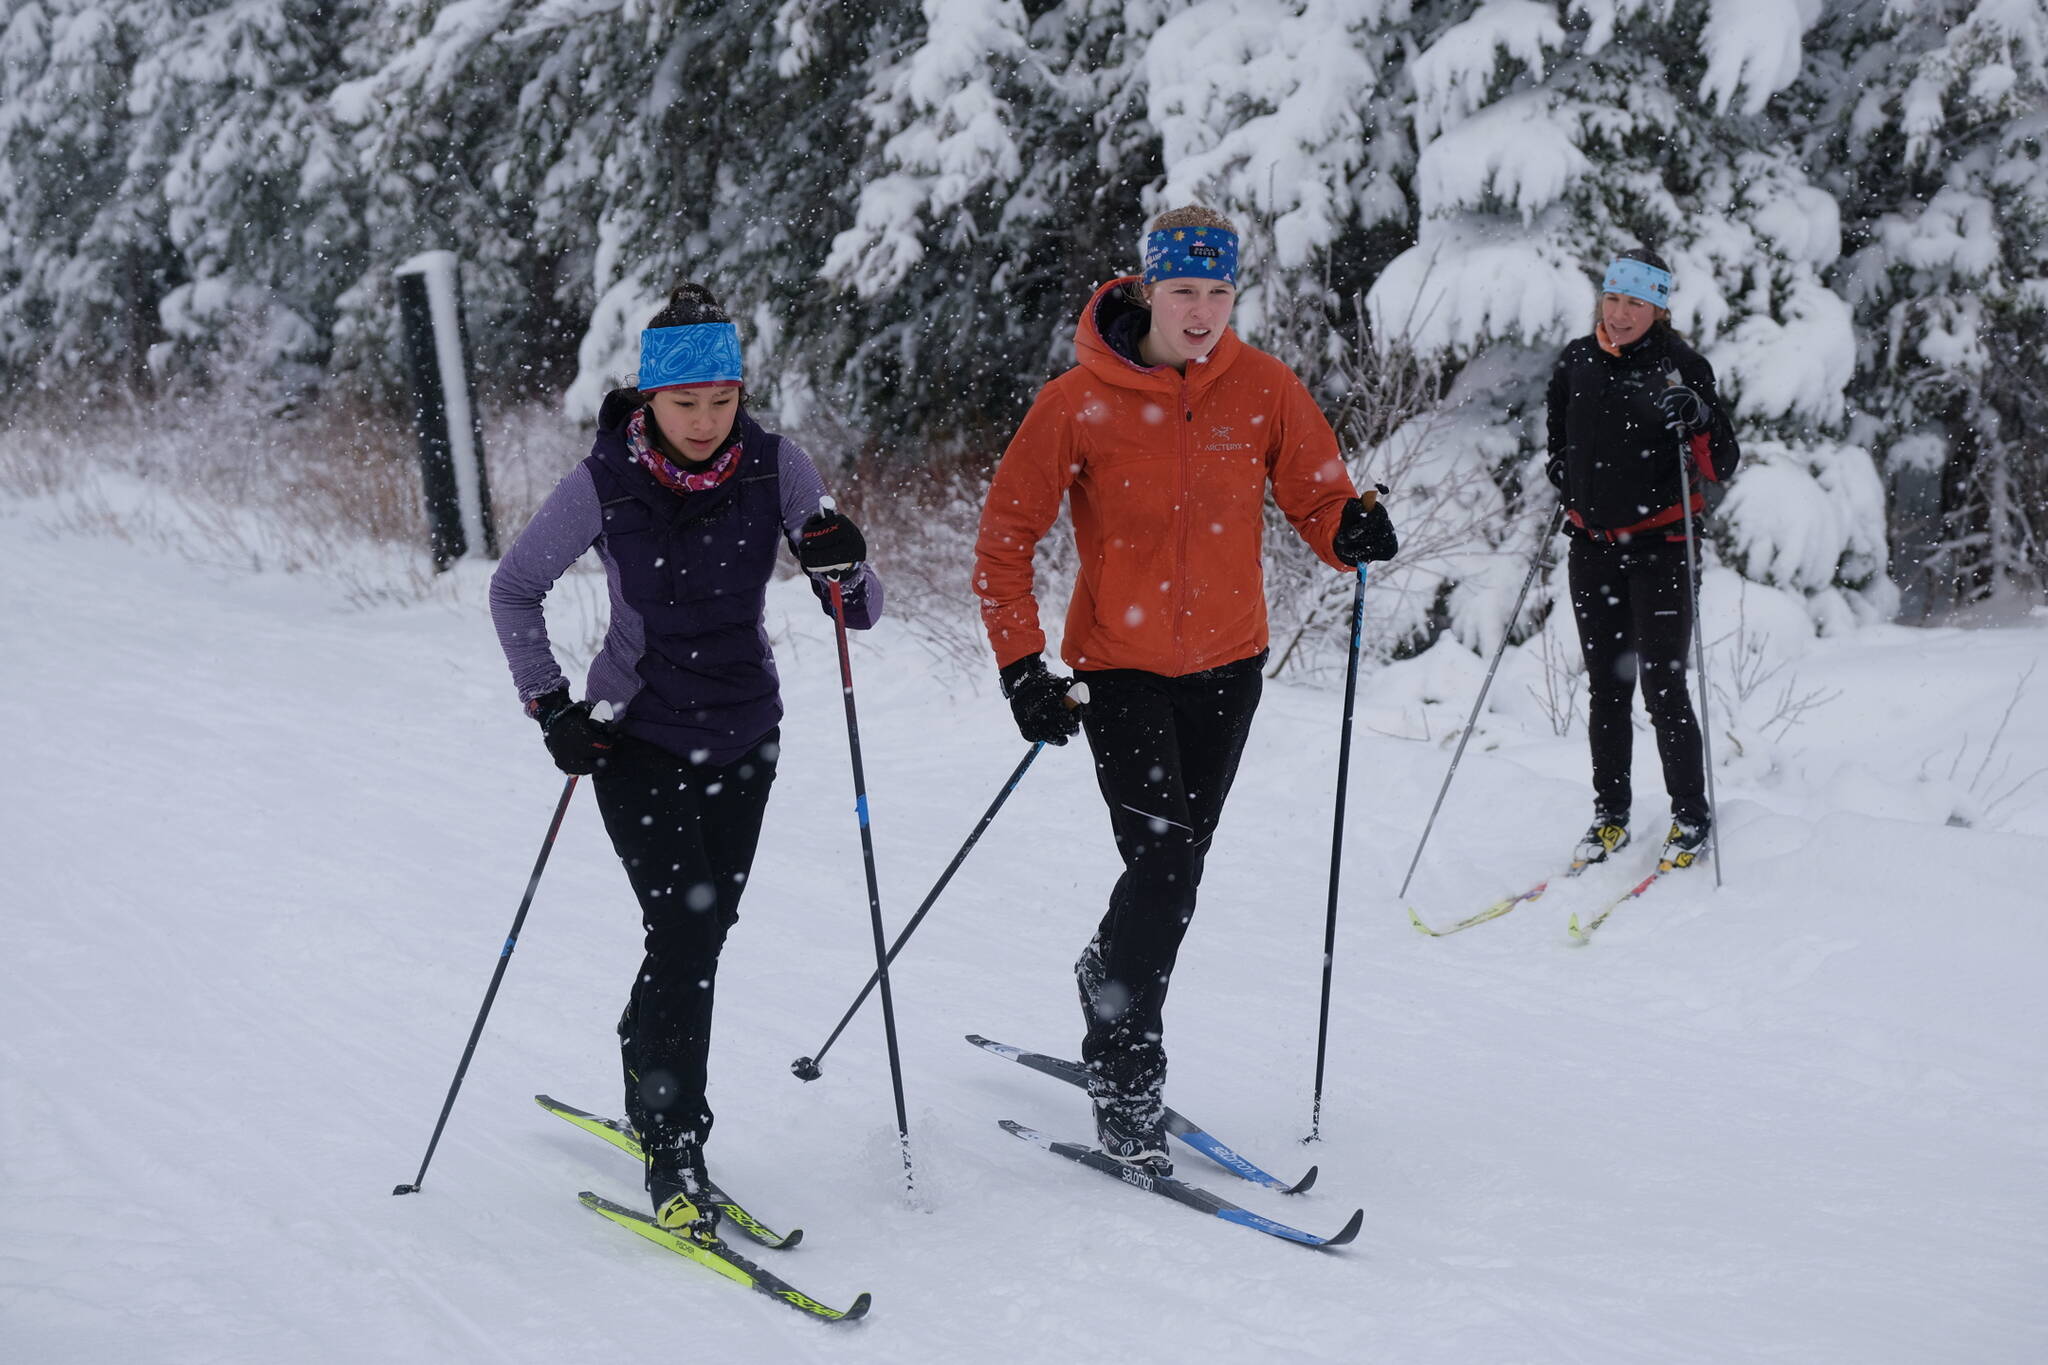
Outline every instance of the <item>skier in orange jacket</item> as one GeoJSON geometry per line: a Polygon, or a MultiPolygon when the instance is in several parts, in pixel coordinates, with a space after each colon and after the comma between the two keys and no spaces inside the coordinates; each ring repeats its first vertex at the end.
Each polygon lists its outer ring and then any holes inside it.
{"type": "Polygon", "coordinates": [[[1225,217],[1191,206],[1160,215],[1147,236],[1143,276],[1111,280],[1090,299],[1075,328],[1079,364],[1044,386],[1004,454],[983,507],[973,582],[1010,705],[1024,739],[1058,744],[1085,728],[1124,869],[1075,969],[1087,1027],[1082,1047],[1102,1150],[1124,1161],[1170,1172],[1164,1144],[1162,1010],[1173,965],[1192,913],[1204,862],[1259,699],[1269,636],[1261,557],[1265,488],[1306,543],[1338,571],[1393,556],[1398,544],[1385,507],[1356,493],[1329,425],[1300,381],[1281,360],[1247,345],[1227,326],[1236,295],[1237,233],[1225,217]],[[1062,659],[1089,683],[1090,702],[1076,714],[1064,700],[1070,681],[1047,668],[1033,584],[1033,552],[1067,499],[1070,503],[1080,566],[1062,640],[1062,659]]]}

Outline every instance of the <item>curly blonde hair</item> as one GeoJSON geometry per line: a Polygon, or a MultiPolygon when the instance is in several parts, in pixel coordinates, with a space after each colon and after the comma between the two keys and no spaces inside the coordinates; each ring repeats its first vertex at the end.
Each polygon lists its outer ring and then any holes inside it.
{"type": "Polygon", "coordinates": [[[1153,219],[1148,230],[1157,231],[1193,227],[1207,227],[1236,233],[1237,229],[1230,220],[1218,212],[1203,205],[1192,204],[1165,211],[1153,219]]]}

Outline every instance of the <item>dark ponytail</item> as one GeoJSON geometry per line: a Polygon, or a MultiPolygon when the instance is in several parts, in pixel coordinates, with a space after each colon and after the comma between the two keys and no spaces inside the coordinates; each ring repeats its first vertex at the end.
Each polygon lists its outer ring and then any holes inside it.
{"type": "Polygon", "coordinates": [[[734,321],[705,285],[694,282],[684,282],[672,290],[665,305],[645,324],[648,329],[722,322],[729,323],[734,321]]]}

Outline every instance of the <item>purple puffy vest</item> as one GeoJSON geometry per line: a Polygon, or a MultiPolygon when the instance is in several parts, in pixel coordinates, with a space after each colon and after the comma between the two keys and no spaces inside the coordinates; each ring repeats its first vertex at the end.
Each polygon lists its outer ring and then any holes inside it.
{"type": "Polygon", "coordinates": [[[587,466],[604,515],[601,549],[614,563],[623,600],[645,621],[646,648],[634,667],[645,685],[627,706],[623,729],[689,760],[724,762],[751,747],[782,718],[779,682],[762,622],[766,592],[784,536],[780,509],[779,437],[762,429],[743,409],[735,419],[744,448],[738,468],[716,488],[679,495],[658,482],[633,459],[624,437],[624,421],[631,408],[608,400],[587,466]]]}

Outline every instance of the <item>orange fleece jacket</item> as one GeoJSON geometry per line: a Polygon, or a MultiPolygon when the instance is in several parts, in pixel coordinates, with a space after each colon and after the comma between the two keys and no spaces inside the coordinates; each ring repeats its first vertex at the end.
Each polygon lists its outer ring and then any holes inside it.
{"type": "Polygon", "coordinates": [[[1033,586],[1033,553],[1069,495],[1080,567],[1063,634],[1062,658],[1077,671],[1130,668],[1176,677],[1251,657],[1269,643],[1262,561],[1263,503],[1267,485],[1296,532],[1333,568],[1351,573],[1330,551],[1345,502],[1356,494],[1327,421],[1298,378],[1282,362],[1226,330],[1205,363],[1189,364],[1185,376],[1166,366],[1144,368],[1111,349],[1097,326],[1102,308],[1131,306],[1112,296],[1130,277],[1103,285],[1084,310],[1075,330],[1079,364],[1044,386],[1006,450],[984,502],[972,581],[999,667],[1045,648],[1033,586]]]}

